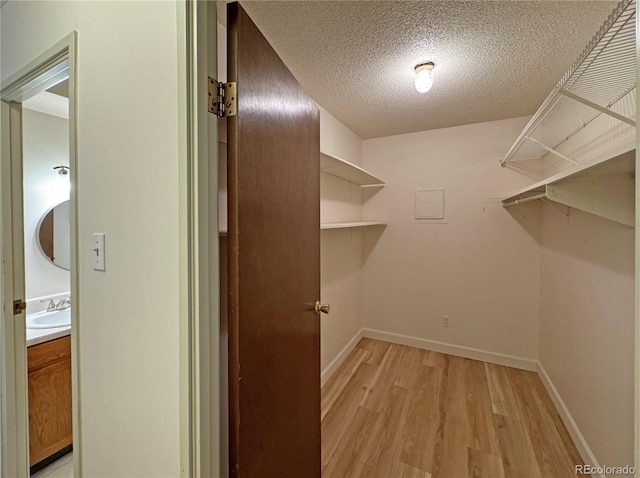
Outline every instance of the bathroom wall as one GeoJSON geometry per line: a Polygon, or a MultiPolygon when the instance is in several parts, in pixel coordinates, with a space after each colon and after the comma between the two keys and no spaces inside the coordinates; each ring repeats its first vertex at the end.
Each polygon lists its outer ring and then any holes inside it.
{"type": "Polygon", "coordinates": [[[527,359],[533,367],[538,357],[538,335],[540,287],[539,207],[524,207],[507,211],[502,206],[500,198],[529,184],[531,179],[499,166],[499,162],[529,118],[516,118],[382,138],[365,140],[363,146],[363,166],[386,181],[386,186],[370,198],[365,198],[364,220],[384,220],[389,223],[384,232],[365,231],[362,305],[363,327],[411,337],[527,359]],[[445,188],[445,216],[443,220],[415,220],[415,189],[445,188]],[[449,327],[443,327],[444,315],[449,316],[449,327]]]}
{"type": "Polygon", "coordinates": [[[69,199],[69,175],[60,175],[52,168],[62,165],[69,166],[69,143],[68,120],[63,118],[30,110],[23,109],[24,207],[26,296],[27,300],[41,297],[68,293],[70,289],[70,273],[55,265],[44,255],[38,243],[38,225],[43,216],[54,206],[69,199]]]}
{"type": "Polygon", "coordinates": [[[181,476],[181,372],[183,364],[181,324],[185,323],[187,290],[185,269],[187,249],[180,232],[186,230],[185,158],[180,140],[186,121],[181,109],[185,101],[183,70],[179,70],[180,44],[185,44],[179,18],[180,4],[159,1],[137,2],[31,2],[9,1],[1,7],[2,44],[0,53],[2,81],[15,73],[74,31],[78,32],[77,148],[78,154],[79,287],[76,296],[80,315],[76,339],[78,347],[81,449],[74,451],[74,467],[81,465],[80,476],[138,477],[181,476]],[[91,233],[106,232],[106,272],[94,271],[91,262],[91,233]]]}

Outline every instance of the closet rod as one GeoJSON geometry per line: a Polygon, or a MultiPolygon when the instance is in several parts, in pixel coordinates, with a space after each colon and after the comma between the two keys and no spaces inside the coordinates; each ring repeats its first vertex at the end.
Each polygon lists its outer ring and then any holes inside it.
{"type": "Polygon", "coordinates": [[[515,205],[533,201],[546,198],[546,193],[542,193],[536,195],[527,197],[522,199],[517,199],[503,204],[503,207],[509,207],[515,205]]]}

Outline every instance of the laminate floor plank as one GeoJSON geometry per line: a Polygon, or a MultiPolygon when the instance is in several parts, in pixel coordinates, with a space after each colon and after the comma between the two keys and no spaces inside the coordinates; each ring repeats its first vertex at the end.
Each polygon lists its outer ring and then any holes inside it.
{"type": "Polygon", "coordinates": [[[541,474],[532,445],[525,428],[519,417],[515,416],[506,416],[499,414],[494,414],[494,421],[501,448],[501,456],[503,463],[504,470],[506,478],[541,478],[541,474]]]}
{"type": "Polygon", "coordinates": [[[380,411],[383,407],[396,378],[397,369],[396,367],[402,350],[400,345],[391,344],[386,351],[371,381],[370,385],[366,391],[361,401],[360,405],[373,410],[380,411]]]}
{"type": "Polygon", "coordinates": [[[502,459],[498,456],[478,451],[472,448],[468,448],[468,478],[505,478],[504,468],[503,466],[502,459]]]}
{"type": "Polygon", "coordinates": [[[354,413],[354,418],[347,430],[345,434],[341,437],[339,453],[335,453],[332,458],[323,469],[323,478],[329,477],[334,478],[350,478],[359,476],[368,458],[369,458],[373,440],[372,431],[378,421],[379,413],[362,407],[358,407],[354,413]]]}
{"type": "Polygon", "coordinates": [[[472,449],[494,455],[500,455],[500,447],[494,425],[491,402],[484,365],[481,361],[465,359],[465,372],[464,377],[465,381],[467,421],[467,446],[472,449]]]}
{"type": "Polygon", "coordinates": [[[363,338],[358,344],[357,347],[368,352],[365,361],[368,363],[379,365],[388,349],[391,345],[390,343],[371,339],[367,338],[363,338]]]}
{"type": "Polygon", "coordinates": [[[322,388],[321,401],[322,419],[324,417],[346,386],[355,373],[359,366],[367,356],[367,351],[356,347],[348,356],[343,363],[338,372],[337,370],[322,388]]]}
{"type": "Polygon", "coordinates": [[[508,374],[517,397],[521,415],[524,419],[541,474],[542,478],[562,478],[575,476],[574,467],[566,450],[564,444],[552,418],[542,404],[530,383],[532,373],[515,369],[508,369],[508,374]]]}
{"type": "Polygon", "coordinates": [[[349,381],[347,386],[341,393],[334,403],[325,413],[321,423],[322,443],[322,458],[323,468],[327,466],[338,449],[342,452],[344,444],[343,437],[350,434],[353,430],[364,425],[355,423],[356,413],[367,389],[376,371],[377,366],[363,362],[358,367],[349,381]]]}
{"type": "Polygon", "coordinates": [[[420,375],[420,370],[424,359],[426,359],[427,355],[426,351],[414,347],[400,346],[397,360],[395,364],[395,378],[394,385],[400,387],[411,390],[413,390],[420,375]]]}
{"type": "Polygon", "coordinates": [[[525,420],[521,413],[519,405],[509,377],[509,368],[492,364],[486,364],[485,370],[489,369],[488,380],[492,398],[499,397],[495,402],[500,404],[502,413],[494,413],[493,417],[499,442],[506,476],[510,478],[542,478],[531,440],[524,422],[525,420]]]}
{"type": "Polygon", "coordinates": [[[442,397],[439,403],[439,409],[440,421],[434,449],[433,468],[429,470],[434,478],[466,477],[468,469],[468,455],[466,441],[466,414],[464,380],[464,358],[446,355],[444,359],[444,366],[441,384],[442,397]]]}
{"type": "Polygon", "coordinates": [[[560,416],[544,386],[543,382],[537,374],[530,374],[527,376],[531,386],[535,391],[538,398],[546,410],[549,417],[551,417],[560,436],[565,449],[569,455],[570,461],[572,463],[582,463],[582,460],[560,416]]]}
{"type": "Polygon", "coordinates": [[[353,475],[361,478],[376,478],[384,476],[392,476],[400,461],[401,435],[404,424],[406,420],[412,391],[393,385],[389,390],[389,396],[378,413],[378,421],[371,431],[371,445],[366,459],[359,475],[353,475]]]}
{"type": "Polygon", "coordinates": [[[420,375],[416,383],[410,404],[407,419],[403,429],[402,442],[401,462],[414,468],[425,471],[433,469],[434,454],[429,451],[434,449],[439,426],[440,381],[442,377],[442,369],[421,365],[420,375]]]}
{"type": "Polygon", "coordinates": [[[400,462],[394,470],[391,476],[399,478],[432,478],[431,474],[427,472],[417,468],[412,467],[404,463],[400,462]]]}
{"type": "Polygon", "coordinates": [[[437,368],[444,368],[446,355],[435,351],[430,351],[425,358],[424,363],[425,365],[437,368]]]}
{"type": "Polygon", "coordinates": [[[507,396],[505,395],[511,393],[508,386],[508,378],[505,374],[504,368],[498,365],[486,363],[484,365],[491,401],[492,413],[507,416],[507,396]]]}
{"type": "Polygon", "coordinates": [[[583,463],[539,377],[534,373],[371,339],[362,339],[324,387],[322,393],[322,454],[323,478],[553,478],[575,477],[574,466],[583,463]]]}

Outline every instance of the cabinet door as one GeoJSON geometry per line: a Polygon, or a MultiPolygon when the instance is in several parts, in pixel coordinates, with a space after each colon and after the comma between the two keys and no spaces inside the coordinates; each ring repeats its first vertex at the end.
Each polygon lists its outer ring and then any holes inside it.
{"type": "Polygon", "coordinates": [[[238,101],[237,115],[228,118],[228,252],[230,459],[232,478],[321,478],[320,423],[320,324],[314,306],[320,295],[319,166],[319,111],[239,4],[228,5],[228,80],[237,82],[238,101]]]}
{"type": "Polygon", "coordinates": [[[60,450],[72,444],[72,403],[70,337],[63,338],[28,348],[29,365],[29,436],[30,467],[60,450]]]}

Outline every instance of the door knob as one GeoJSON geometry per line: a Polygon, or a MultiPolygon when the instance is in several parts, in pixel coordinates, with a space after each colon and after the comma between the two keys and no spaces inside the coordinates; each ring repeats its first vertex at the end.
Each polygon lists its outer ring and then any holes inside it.
{"type": "Polygon", "coordinates": [[[329,314],[330,310],[330,305],[328,304],[321,304],[318,300],[315,304],[315,310],[316,314],[320,314],[321,312],[327,314],[329,314]]]}

